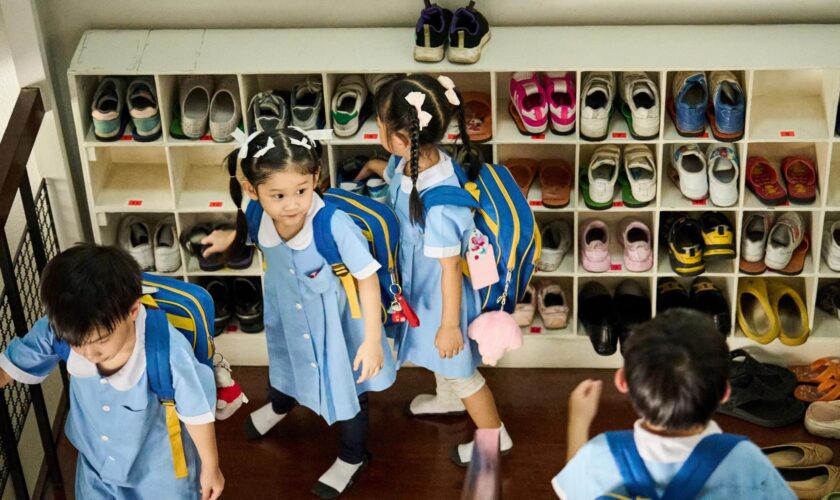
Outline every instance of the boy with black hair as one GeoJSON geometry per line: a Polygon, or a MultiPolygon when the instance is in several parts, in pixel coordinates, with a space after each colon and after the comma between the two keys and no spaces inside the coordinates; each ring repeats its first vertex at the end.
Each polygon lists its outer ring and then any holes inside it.
{"type": "Polygon", "coordinates": [[[24,338],[14,338],[0,358],[0,389],[14,380],[29,384],[41,383],[63,358],[59,353],[63,341],[70,346],[66,369],[71,376],[69,393],[70,407],[65,428],[68,439],[79,451],[75,481],[76,497],[81,499],[146,498],[192,498],[217,499],[223,489],[224,479],[219,469],[214,427],[215,385],[212,370],[198,361],[185,337],[171,327],[168,331],[175,411],[182,424],[182,439],[188,474],[186,478],[177,480],[164,409],[149,386],[146,370],[145,339],[156,332],[146,332],[146,310],[140,301],[142,290],[140,269],[132,257],[120,249],[90,244],[80,244],[59,254],[47,264],[41,280],[40,294],[47,312],[24,338]]]}
{"type": "Polygon", "coordinates": [[[649,493],[642,496],[654,498],[662,497],[670,483],[696,482],[697,493],[689,494],[686,487],[677,494],[678,498],[731,499],[743,498],[796,499],[795,495],[759,448],[744,438],[723,434],[712,418],[718,406],[729,398],[729,357],[726,342],[708,317],[699,312],[685,309],[672,309],[637,327],[630,336],[624,352],[624,366],[615,372],[614,383],[619,392],[629,395],[635,411],[641,418],[635,422],[634,431],[602,434],[587,442],[591,424],[597,413],[602,386],[601,381],[585,380],[569,396],[569,411],[567,465],[552,481],[555,492],[563,500],[593,499],[605,495],[615,498],[633,497],[639,494],[634,485],[648,486],[649,493]],[[696,467],[690,474],[677,475],[687,462],[696,467]],[[710,473],[706,478],[698,478],[697,471],[705,468],[710,473]],[[635,481],[628,481],[628,470],[636,474],[635,481]]]}

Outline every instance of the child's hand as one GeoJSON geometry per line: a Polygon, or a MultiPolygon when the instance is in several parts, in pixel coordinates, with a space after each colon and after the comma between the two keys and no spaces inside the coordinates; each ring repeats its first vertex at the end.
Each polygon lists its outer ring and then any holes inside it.
{"type": "Polygon", "coordinates": [[[459,326],[441,326],[436,335],[435,342],[435,346],[438,350],[441,357],[448,359],[455,357],[464,348],[464,342],[462,333],[459,326]]]}
{"type": "Polygon", "coordinates": [[[13,380],[1,367],[0,370],[0,390],[10,384],[13,380]]]}
{"type": "Polygon", "coordinates": [[[382,177],[384,172],[387,167],[387,162],[380,159],[375,158],[368,160],[354,180],[357,182],[361,182],[373,175],[377,175],[382,177]]]}
{"type": "Polygon", "coordinates": [[[221,253],[227,250],[233,243],[236,235],[235,231],[229,230],[216,230],[201,240],[201,245],[208,245],[208,248],[205,249],[203,253],[203,257],[208,257],[213,254],[217,253],[221,253]]]}
{"type": "Polygon", "coordinates": [[[588,379],[581,382],[572,392],[569,397],[569,416],[570,422],[575,421],[579,422],[588,426],[594,419],[597,414],[603,383],[599,380],[588,379]]]}
{"type": "Polygon", "coordinates": [[[202,467],[200,478],[201,498],[203,500],[215,500],[219,498],[224,488],[225,479],[224,478],[219,467],[206,468],[202,467]]]}
{"type": "Polygon", "coordinates": [[[384,364],[384,355],[381,342],[369,341],[364,341],[360,347],[355,358],[353,366],[354,371],[359,370],[360,366],[362,367],[361,374],[357,382],[357,385],[378,375],[384,364]]]}

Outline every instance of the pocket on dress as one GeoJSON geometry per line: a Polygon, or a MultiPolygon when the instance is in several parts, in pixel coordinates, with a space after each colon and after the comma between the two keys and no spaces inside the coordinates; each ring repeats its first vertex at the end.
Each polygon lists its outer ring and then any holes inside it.
{"type": "Polygon", "coordinates": [[[144,391],[135,391],[131,391],[127,398],[120,402],[120,407],[125,410],[134,413],[142,412],[149,408],[150,405],[154,396],[144,391]]]}
{"type": "Polygon", "coordinates": [[[321,268],[316,271],[300,275],[298,279],[311,291],[318,294],[323,294],[331,290],[335,285],[337,278],[334,274],[330,265],[325,263],[321,268]],[[309,277],[314,274],[314,277],[309,277]]]}

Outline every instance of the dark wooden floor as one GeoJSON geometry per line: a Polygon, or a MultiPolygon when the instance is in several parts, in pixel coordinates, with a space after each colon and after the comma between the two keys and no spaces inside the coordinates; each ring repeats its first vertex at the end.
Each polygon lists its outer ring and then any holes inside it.
{"type": "MultiPolygon", "coordinates": [[[[605,392],[593,432],[630,427],[636,418],[627,400],[612,387],[612,371],[602,370],[534,369],[482,369],[496,397],[502,417],[515,443],[513,451],[503,462],[503,496],[507,499],[555,499],[549,481],[564,465],[567,395],[582,378],[599,378],[605,380],[605,392]]],[[[458,499],[465,472],[448,459],[449,447],[470,440],[474,429],[467,417],[429,418],[409,418],[404,412],[406,403],[417,393],[434,389],[434,377],[423,369],[400,370],[397,382],[389,391],[372,395],[370,448],[375,457],[370,466],[343,499],[458,499]]],[[[262,405],[265,400],[267,368],[235,368],[234,375],[252,401],[228,420],[217,423],[217,433],[226,488],[223,499],[307,499],[313,483],[335,460],[338,434],[308,409],[298,408],[261,442],[245,442],[242,431],[243,422],[248,413],[262,405]]],[[[720,415],[716,420],[728,432],[747,435],[760,446],[796,441],[817,441],[832,447],[835,453],[834,464],[840,464],[840,442],[814,438],[800,425],[781,429],[766,429],[720,415]]],[[[72,499],[75,450],[62,438],[60,452],[64,476],[72,499]]]]}

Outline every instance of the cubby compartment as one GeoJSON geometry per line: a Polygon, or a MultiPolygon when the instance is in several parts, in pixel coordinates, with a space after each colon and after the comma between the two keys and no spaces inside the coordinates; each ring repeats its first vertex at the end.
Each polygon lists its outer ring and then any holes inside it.
{"type": "MultiPolygon", "coordinates": [[[[816,286],[816,278],[809,277],[784,278],[780,277],[760,278],[739,277],[739,287],[743,288],[746,280],[754,279],[763,280],[767,284],[773,283],[790,287],[801,298],[807,313],[803,319],[796,312],[795,303],[790,297],[784,298],[779,308],[773,307],[769,316],[752,293],[743,293],[739,290],[734,301],[737,309],[735,331],[736,336],[745,337],[742,324],[738,316],[742,316],[748,327],[760,332],[765,332],[767,326],[774,322],[783,321],[788,330],[792,330],[797,323],[806,322],[810,329],[814,319],[813,311],[810,304],[815,304],[816,286]],[[782,320],[780,320],[778,315],[781,308],[782,320]]],[[[781,342],[774,338],[773,343],[781,342]]]]}
{"type": "MultiPolygon", "coordinates": [[[[735,151],[735,157],[734,162],[735,166],[734,173],[738,191],[738,196],[732,205],[717,207],[709,195],[702,199],[690,199],[683,194],[679,184],[677,169],[674,165],[674,152],[685,144],[696,144],[704,158],[703,163],[705,167],[703,173],[708,185],[709,171],[708,159],[710,150],[716,147],[717,143],[701,143],[694,141],[687,141],[662,145],[661,163],[660,208],[665,210],[696,211],[733,209],[739,205],[742,194],[742,183],[741,178],[744,171],[744,155],[746,148],[745,143],[729,144],[735,151]]],[[[721,156],[717,161],[725,161],[721,156]]],[[[716,199],[721,200],[716,195],[716,199]]]]}
{"type": "Polygon", "coordinates": [[[91,146],[84,149],[88,164],[90,183],[90,196],[92,205],[96,211],[125,212],[154,212],[164,210],[170,210],[174,208],[165,148],[153,146],[125,148],[95,147],[91,146]]]}
{"type": "Polygon", "coordinates": [[[840,210],[840,142],[834,142],[832,146],[831,155],[831,161],[828,170],[828,178],[825,184],[827,187],[825,190],[826,197],[825,205],[831,209],[840,210]]]}
{"type": "Polygon", "coordinates": [[[837,339],[840,338],[840,304],[840,293],[837,293],[837,299],[830,298],[834,293],[834,289],[840,287],[840,275],[832,277],[822,277],[817,280],[816,303],[813,316],[813,328],[811,334],[813,337],[837,339]],[[828,287],[832,288],[828,290],[823,290],[828,287]]]}
{"type": "Polygon", "coordinates": [[[280,97],[285,105],[285,114],[288,126],[293,124],[292,111],[292,94],[296,86],[309,82],[321,85],[321,93],[322,103],[320,115],[317,121],[323,127],[326,122],[326,111],[330,102],[326,99],[326,93],[321,74],[246,74],[239,77],[242,106],[246,129],[250,133],[256,131],[256,125],[251,107],[252,101],[257,94],[271,90],[276,96],[280,97]]]}
{"type": "Polygon", "coordinates": [[[157,212],[148,212],[144,213],[98,213],[96,222],[99,229],[96,241],[100,244],[117,246],[127,251],[136,258],[143,253],[150,262],[154,262],[154,247],[159,243],[169,246],[174,246],[178,253],[178,267],[170,272],[164,269],[159,270],[155,267],[146,271],[159,275],[174,277],[182,277],[185,273],[184,254],[178,241],[179,233],[176,218],[173,213],[157,212]],[[159,228],[162,232],[166,228],[159,225],[167,218],[171,218],[170,222],[175,224],[175,239],[168,235],[162,234],[160,242],[155,240],[159,228]],[[125,223],[128,216],[134,218],[144,226],[133,232],[125,223]],[[146,242],[149,246],[145,247],[146,242]]]}
{"type": "MultiPolygon", "coordinates": [[[[681,89],[674,89],[674,80],[677,72],[669,71],[665,77],[665,89],[663,103],[664,115],[664,130],[663,139],[669,143],[684,143],[688,142],[705,143],[719,142],[713,132],[707,116],[705,120],[705,126],[702,132],[696,135],[682,135],[675,124],[672,112],[674,100],[679,93],[681,89]]],[[[746,109],[750,106],[749,85],[748,79],[749,73],[741,70],[732,71],[738,83],[744,96],[745,106],[745,121],[744,126],[746,126],[746,109]]],[[[704,108],[704,115],[706,107],[714,100],[711,78],[712,71],[702,71],[705,77],[707,97],[704,108]]],[[[695,102],[702,105],[700,86],[695,84],[694,88],[689,88],[686,95],[689,102],[695,102]]],[[[680,70],[693,73],[698,70],[680,70]]]]}
{"type": "MultiPolygon", "coordinates": [[[[186,266],[186,274],[190,276],[211,276],[216,275],[239,276],[260,276],[262,272],[262,264],[261,253],[255,248],[253,252],[253,258],[249,266],[244,269],[235,269],[225,266],[219,271],[211,271],[202,269],[198,258],[190,253],[187,249],[183,247],[186,266]]],[[[221,225],[235,225],[236,219],[236,213],[187,212],[178,214],[180,232],[188,234],[195,225],[202,224],[209,224],[212,230],[221,225]]]]}
{"type": "MultiPolygon", "coordinates": [[[[652,200],[645,202],[640,202],[633,197],[632,187],[627,178],[625,153],[630,144],[582,144],[580,147],[577,189],[577,206],[587,210],[599,210],[588,206],[585,201],[584,186],[589,184],[589,167],[596,152],[602,148],[619,148],[619,157],[617,166],[618,174],[614,186],[614,192],[612,204],[600,210],[613,211],[627,211],[648,210],[657,206],[656,195],[652,200]]],[[[644,146],[653,157],[654,170],[652,181],[656,189],[658,184],[658,176],[661,169],[661,161],[657,144],[651,143],[634,143],[633,147],[644,146]]]]}
{"type": "MultiPolygon", "coordinates": [[[[239,109],[240,113],[239,129],[244,129],[242,118],[245,114],[243,95],[236,75],[208,75],[209,82],[206,104],[200,93],[196,99],[196,109],[203,109],[206,105],[207,113],[206,133],[198,139],[192,139],[184,136],[180,125],[181,115],[181,86],[184,79],[201,75],[158,75],[157,80],[159,101],[163,119],[164,136],[169,144],[184,145],[219,144],[220,147],[225,147],[224,143],[216,143],[210,133],[209,122],[210,116],[210,106],[217,88],[221,82],[230,82],[234,89],[233,93],[239,95],[238,99],[231,103],[239,109]]],[[[234,139],[223,141],[229,143],[234,139]]]]}
{"type": "Polygon", "coordinates": [[[747,209],[778,210],[810,210],[822,206],[822,196],[823,184],[828,177],[829,153],[829,142],[758,142],[747,145],[746,159],[742,161],[742,166],[744,191],[743,206],[747,209]],[[805,204],[793,203],[789,200],[777,206],[773,206],[763,203],[748,186],[746,180],[749,174],[749,164],[750,158],[760,158],[767,160],[774,167],[778,180],[787,193],[788,189],[782,174],[782,166],[785,159],[791,157],[801,157],[810,161],[814,166],[817,176],[816,182],[817,190],[815,202],[805,204]]]}
{"type": "Polygon", "coordinates": [[[369,145],[332,145],[330,149],[332,153],[332,163],[331,186],[340,187],[340,182],[352,181],[355,173],[364,165],[363,160],[377,158],[387,162],[390,155],[383,147],[375,144],[369,145]],[[345,161],[347,164],[348,169],[345,169],[345,161]]]}
{"type": "Polygon", "coordinates": [[[795,70],[758,70],[753,73],[752,100],[749,122],[751,138],[758,140],[779,141],[809,141],[826,139],[832,136],[837,103],[837,92],[840,85],[840,71],[832,69],[799,69],[795,70]]]}
{"type": "MultiPolygon", "coordinates": [[[[704,270],[699,274],[709,276],[723,276],[737,273],[737,245],[739,230],[739,223],[736,212],[732,210],[726,211],[716,211],[726,217],[733,229],[733,244],[736,250],[736,255],[731,258],[720,258],[709,260],[704,259],[704,270]]],[[[670,243],[668,234],[663,234],[664,230],[660,229],[658,235],[658,252],[657,273],[661,276],[679,277],[670,261],[669,249],[670,243]]],[[[660,215],[659,228],[665,227],[682,217],[687,217],[695,220],[700,230],[699,238],[703,239],[701,219],[703,212],[668,212],[662,211],[660,215]]]]}
{"type": "Polygon", "coordinates": [[[840,211],[825,212],[822,227],[817,235],[812,234],[812,239],[819,242],[818,247],[816,244],[812,254],[821,256],[818,268],[820,275],[829,277],[836,276],[840,278],[840,211]],[[833,230],[834,223],[838,223],[837,230],[833,230]],[[829,262],[834,262],[830,267],[829,262]],[[813,236],[819,236],[819,238],[814,238],[813,236]]]}
{"type": "MultiPolygon", "coordinates": [[[[597,143],[618,143],[616,144],[647,142],[655,141],[661,136],[662,114],[664,110],[661,85],[661,72],[647,71],[645,73],[653,83],[657,90],[658,104],[658,113],[656,113],[656,133],[651,135],[642,135],[635,133],[630,127],[624,113],[624,106],[620,90],[622,72],[618,71],[613,72],[615,79],[614,98],[612,102],[613,109],[610,115],[606,136],[602,138],[594,137],[587,137],[582,123],[585,119],[582,111],[586,105],[595,108],[603,105],[604,96],[602,92],[590,92],[589,96],[586,95],[586,85],[588,77],[592,72],[582,72],[580,84],[579,98],[578,127],[581,131],[579,136],[582,141],[597,143]]],[[[644,101],[638,103],[653,107],[653,97],[647,94],[644,101]]],[[[630,110],[629,105],[626,109],[627,116],[630,116],[630,110]]],[[[651,109],[651,119],[653,119],[653,109],[651,109]]],[[[637,95],[638,100],[642,95],[637,95]]]]}
{"type": "Polygon", "coordinates": [[[534,298],[536,305],[533,320],[530,325],[523,327],[523,335],[574,336],[574,318],[576,318],[574,277],[568,276],[539,276],[535,275],[531,282],[533,288],[534,298]],[[545,321],[540,311],[540,295],[543,288],[551,285],[559,285],[562,291],[562,296],[552,292],[547,298],[546,305],[559,305],[562,301],[569,309],[566,326],[560,328],[554,328],[555,324],[545,321]]]}
{"type": "MultiPolygon", "coordinates": [[[[577,294],[575,304],[579,312],[582,305],[580,294],[587,284],[594,281],[603,285],[609,292],[613,299],[613,306],[615,309],[615,297],[616,291],[624,281],[632,281],[637,283],[650,303],[650,313],[652,317],[655,313],[653,299],[655,292],[655,279],[650,276],[608,276],[600,277],[593,274],[588,276],[581,276],[578,280],[577,294]]],[[[588,333],[580,320],[579,314],[575,316],[578,322],[577,335],[587,337],[588,333]]]]}
{"type": "Polygon", "coordinates": [[[535,278],[545,278],[561,276],[572,276],[575,271],[575,264],[577,260],[577,252],[574,215],[569,212],[550,213],[546,212],[535,213],[535,218],[542,237],[542,252],[540,260],[540,264],[534,274],[535,278]],[[552,263],[556,262],[556,252],[563,237],[562,229],[558,222],[565,223],[568,229],[569,244],[559,266],[552,270],[542,270],[540,269],[554,267],[552,263]]]}
{"type": "MultiPolygon", "coordinates": [[[[227,302],[231,316],[225,321],[214,321],[214,333],[217,325],[220,331],[214,335],[216,341],[224,336],[224,341],[242,340],[247,337],[262,334],[264,330],[244,332],[236,315],[236,309],[240,302],[246,307],[257,297],[262,302],[263,285],[260,277],[251,276],[221,275],[206,276],[190,276],[187,281],[205,288],[211,294],[218,314],[219,309],[218,305],[220,301],[227,302]]],[[[258,322],[248,326],[249,331],[259,327],[258,322]]],[[[220,351],[227,355],[229,350],[220,351]]]]}
{"type": "MultiPolygon", "coordinates": [[[[577,256],[577,271],[579,275],[590,275],[594,276],[613,275],[633,276],[642,275],[650,275],[655,272],[653,266],[645,270],[633,271],[625,258],[622,229],[625,222],[636,220],[642,223],[650,232],[651,261],[653,262],[655,254],[656,236],[654,222],[654,212],[650,211],[620,212],[603,212],[581,211],[578,215],[576,242],[578,247],[577,256]],[[606,236],[610,255],[609,268],[603,272],[589,271],[583,267],[583,260],[586,253],[584,249],[585,241],[587,236],[586,231],[589,223],[595,221],[601,221],[606,225],[606,229],[598,229],[597,225],[589,236],[593,239],[600,239],[606,236]]],[[[644,237],[643,229],[639,228],[631,229],[629,236],[630,241],[642,241],[644,237]]]]}
{"type": "MultiPolygon", "coordinates": [[[[794,274],[789,268],[783,271],[777,270],[767,269],[759,276],[783,276],[803,274],[806,275],[812,274],[816,272],[815,260],[818,256],[819,236],[822,221],[818,215],[814,213],[805,211],[794,212],[801,217],[804,223],[804,235],[808,240],[807,244],[804,240],[794,252],[792,262],[797,259],[801,252],[806,251],[804,266],[801,272],[794,274]]],[[[743,215],[743,223],[745,224],[751,215],[757,213],[763,213],[771,215],[773,218],[770,227],[767,245],[769,246],[771,242],[769,241],[773,236],[773,230],[779,217],[783,215],[786,211],[764,212],[746,211],[743,215]]],[[[785,237],[782,232],[778,238],[779,244],[783,242],[785,237]]],[[[746,234],[741,234],[742,241],[746,234]]]]}
{"type": "Polygon", "coordinates": [[[169,156],[172,172],[176,206],[179,210],[196,211],[205,210],[209,212],[224,211],[234,211],[238,208],[234,206],[229,193],[229,182],[230,178],[226,161],[226,157],[233,152],[235,146],[229,144],[229,148],[213,147],[206,148],[196,147],[169,147],[169,156]]]}
{"type": "MultiPolygon", "coordinates": [[[[577,116],[578,108],[577,104],[578,74],[573,71],[536,72],[542,89],[546,89],[544,77],[547,73],[553,74],[555,79],[561,80],[566,84],[567,92],[556,92],[554,96],[547,95],[547,101],[549,105],[548,118],[545,130],[532,132],[527,131],[521,132],[513,115],[517,113],[511,104],[510,83],[515,72],[499,72],[495,74],[496,80],[496,124],[497,135],[496,142],[508,144],[573,144],[578,140],[577,125],[577,116]],[[572,110],[570,130],[566,131],[564,126],[563,133],[557,132],[551,126],[551,106],[552,98],[556,103],[565,105],[574,104],[572,110]],[[561,75],[569,73],[570,86],[561,75]]],[[[557,87],[561,89],[563,85],[558,83],[557,87]]]]}
{"type": "Polygon", "coordinates": [[[576,208],[576,167],[577,163],[576,159],[577,153],[574,145],[556,144],[549,145],[525,144],[499,144],[497,148],[497,162],[503,165],[507,165],[513,160],[522,159],[533,160],[537,162],[537,171],[528,191],[527,200],[535,213],[545,212],[572,211],[576,208]],[[540,179],[539,164],[540,160],[562,160],[568,167],[572,176],[572,182],[569,195],[569,204],[562,208],[551,208],[544,206],[540,179]]]}

